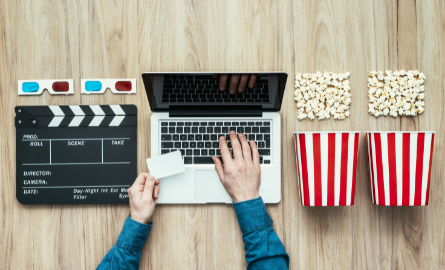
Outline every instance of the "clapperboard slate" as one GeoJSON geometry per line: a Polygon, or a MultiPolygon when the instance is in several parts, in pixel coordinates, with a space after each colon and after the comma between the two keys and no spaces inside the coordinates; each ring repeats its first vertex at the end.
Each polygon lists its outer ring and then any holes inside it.
{"type": "Polygon", "coordinates": [[[134,181],[137,175],[137,107],[133,105],[83,105],[78,106],[19,106],[15,107],[16,145],[16,196],[18,201],[23,204],[88,204],[111,203],[128,203],[128,195],[127,191],[134,181]]]}

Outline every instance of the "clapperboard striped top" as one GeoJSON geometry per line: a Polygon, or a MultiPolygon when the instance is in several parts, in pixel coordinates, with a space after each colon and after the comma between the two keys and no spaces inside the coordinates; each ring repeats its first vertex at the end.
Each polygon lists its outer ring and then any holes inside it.
{"type": "Polygon", "coordinates": [[[134,105],[70,105],[68,106],[36,106],[16,107],[16,111],[17,115],[16,120],[16,127],[23,126],[54,127],[108,127],[131,126],[136,126],[137,122],[137,107],[134,105]],[[18,116],[22,113],[24,117],[30,116],[36,119],[29,121],[24,121],[18,116]]]}

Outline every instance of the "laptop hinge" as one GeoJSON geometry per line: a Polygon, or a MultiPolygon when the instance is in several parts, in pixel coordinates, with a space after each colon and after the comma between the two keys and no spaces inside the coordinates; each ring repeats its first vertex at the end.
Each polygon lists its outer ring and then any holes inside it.
{"type": "Polygon", "coordinates": [[[170,106],[169,111],[169,117],[262,117],[262,113],[261,106],[247,106],[243,108],[238,108],[228,109],[227,106],[189,106],[185,107],[181,106],[170,106]]]}

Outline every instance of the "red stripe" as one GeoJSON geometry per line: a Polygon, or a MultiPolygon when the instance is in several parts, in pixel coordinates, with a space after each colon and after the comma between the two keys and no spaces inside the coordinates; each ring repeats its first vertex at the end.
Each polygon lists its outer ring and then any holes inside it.
{"type": "Polygon", "coordinates": [[[321,168],[321,163],[320,142],[320,134],[313,134],[313,146],[314,168],[314,206],[321,206],[323,205],[322,198],[322,189],[321,168]]]}
{"type": "Polygon", "coordinates": [[[431,176],[432,158],[433,152],[434,138],[434,134],[432,134],[431,145],[430,156],[429,171],[428,176],[428,180],[426,194],[425,205],[428,205],[429,196],[430,180],[431,176]]]}
{"type": "Polygon", "coordinates": [[[377,174],[378,194],[379,199],[378,204],[381,205],[385,205],[385,198],[384,181],[383,170],[382,157],[381,138],[379,133],[375,133],[374,135],[375,145],[376,164],[377,174]]]}
{"type": "Polygon", "coordinates": [[[335,134],[333,133],[329,133],[328,136],[328,166],[327,187],[327,205],[330,206],[334,206],[335,204],[335,134]]]}
{"type": "Polygon", "coordinates": [[[408,206],[409,205],[410,195],[410,133],[404,133],[403,136],[402,162],[403,166],[402,181],[402,205],[408,206]]]}
{"type": "Polygon", "coordinates": [[[305,138],[305,134],[299,134],[300,142],[301,164],[302,162],[302,174],[304,198],[304,204],[302,205],[310,206],[310,201],[309,192],[308,181],[307,160],[306,149],[305,138]]]}
{"type": "Polygon", "coordinates": [[[354,147],[354,154],[353,169],[353,173],[352,177],[353,177],[352,182],[352,186],[351,193],[352,191],[351,198],[351,205],[354,205],[355,190],[356,182],[356,173],[357,163],[358,147],[359,137],[359,133],[357,133],[355,134],[354,147]]]}
{"type": "Polygon", "coordinates": [[[296,134],[294,134],[295,147],[296,161],[297,173],[299,189],[300,203],[303,204],[302,199],[302,189],[301,184],[300,171],[299,166],[298,149],[298,135],[296,134]]]}
{"type": "Polygon", "coordinates": [[[343,133],[342,136],[341,158],[340,179],[340,192],[339,205],[346,205],[347,189],[347,175],[348,153],[348,145],[349,133],[343,133]]]}
{"type": "Polygon", "coordinates": [[[375,184],[374,181],[375,181],[374,177],[373,162],[372,158],[373,156],[371,138],[371,134],[368,134],[368,143],[370,152],[369,155],[370,165],[369,170],[370,168],[370,173],[371,189],[373,197],[373,203],[376,204],[375,188],[375,184]]]}
{"type": "Polygon", "coordinates": [[[414,205],[421,205],[421,197],[422,185],[423,163],[424,149],[425,137],[425,133],[418,133],[417,140],[417,152],[416,169],[415,182],[414,201],[414,205]]]}
{"type": "Polygon", "coordinates": [[[395,133],[389,133],[387,134],[388,146],[388,154],[389,176],[389,189],[390,201],[390,205],[395,206],[397,205],[397,187],[396,158],[395,137],[395,133]]]}

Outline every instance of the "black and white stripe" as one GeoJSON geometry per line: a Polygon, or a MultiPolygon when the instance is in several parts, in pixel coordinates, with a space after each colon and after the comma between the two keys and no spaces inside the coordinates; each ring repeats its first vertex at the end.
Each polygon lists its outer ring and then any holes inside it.
{"type": "MultiPolygon", "coordinates": [[[[130,126],[136,126],[137,122],[137,107],[134,105],[71,105],[69,106],[25,106],[22,108],[28,110],[31,114],[37,118],[39,127],[107,127],[130,126]]],[[[17,107],[16,110],[21,108],[17,107]]]]}

